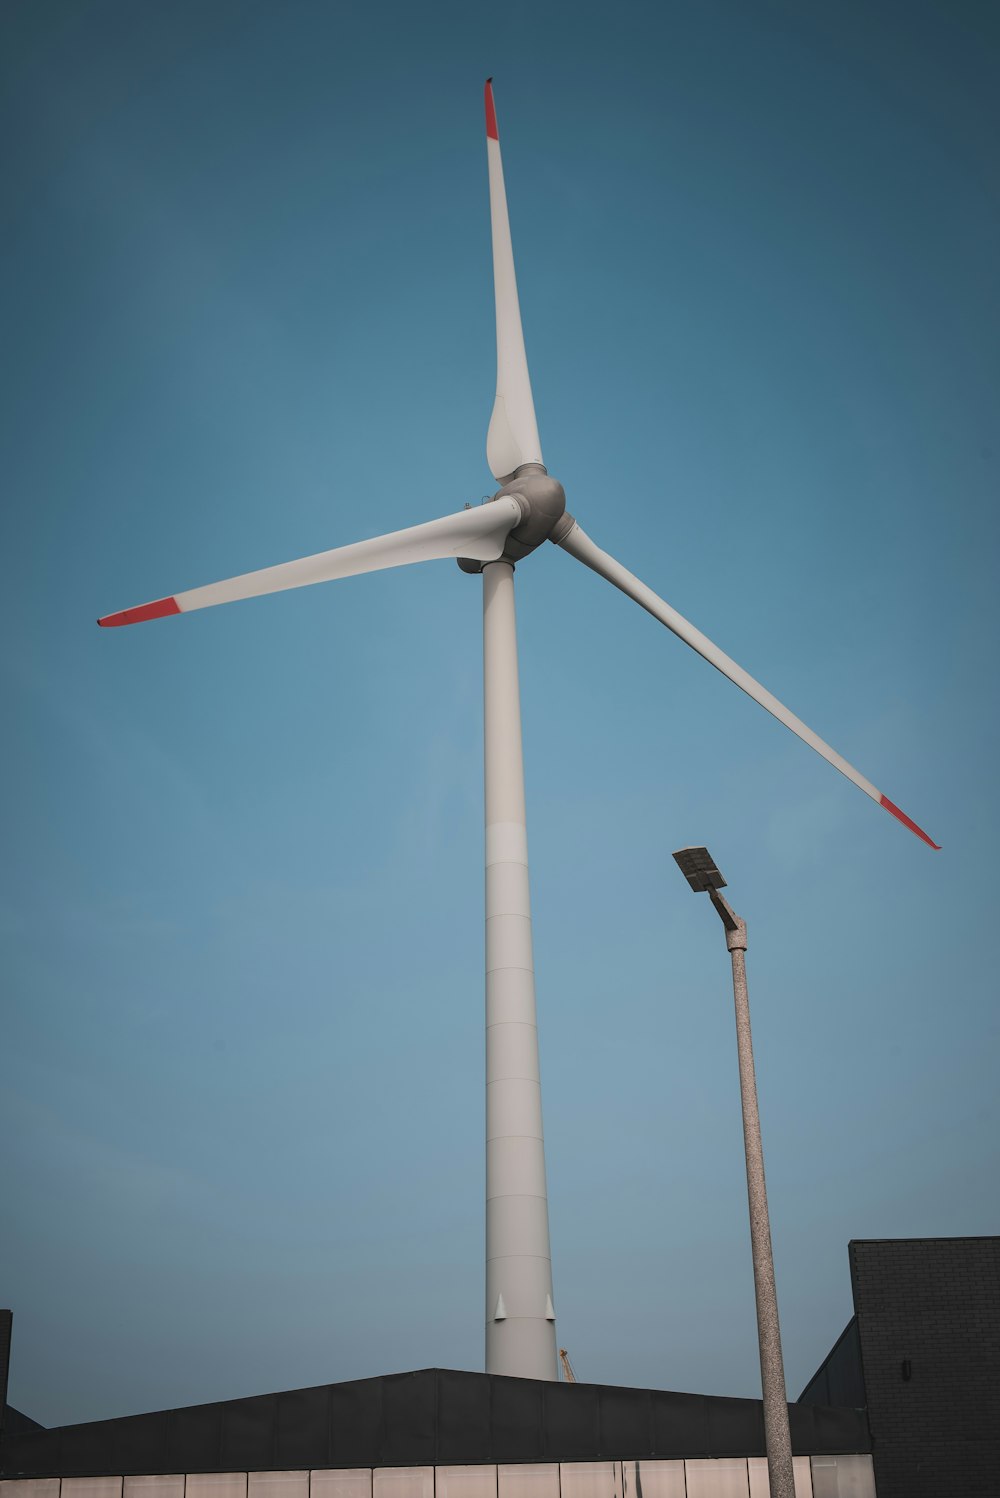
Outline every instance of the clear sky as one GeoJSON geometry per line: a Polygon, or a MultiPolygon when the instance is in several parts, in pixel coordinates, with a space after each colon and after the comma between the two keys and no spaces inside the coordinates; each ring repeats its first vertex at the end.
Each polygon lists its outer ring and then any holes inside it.
{"type": "Polygon", "coordinates": [[[8,0],[0,13],[3,110],[3,885],[2,1303],[15,1309],[11,1402],[48,1424],[427,1366],[483,1366],[481,586],[448,562],[365,577],[120,631],[98,631],[97,614],[457,510],[492,490],[483,450],[496,373],[481,83],[494,73],[527,346],[546,461],[586,530],[715,639],[944,844],[934,854],[611,587],[548,544],[517,572],[542,1064],[558,1333],[582,1379],[747,1396],[759,1390],[729,966],[718,920],[675,871],[671,849],[706,842],[751,930],[748,962],[788,1385],[795,1396],[850,1317],[848,1238],[998,1232],[996,919],[997,731],[997,17],[987,3],[894,3],[344,4],[278,0],[8,0]]]}

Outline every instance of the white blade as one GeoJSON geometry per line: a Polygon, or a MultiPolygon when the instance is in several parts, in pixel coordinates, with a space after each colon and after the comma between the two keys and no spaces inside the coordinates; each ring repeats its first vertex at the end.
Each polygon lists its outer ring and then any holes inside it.
{"type": "Polygon", "coordinates": [[[933,848],[939,847],[930,837],[863,776],[760,684],[663,600],[606,552],[602,551],[575,522],[557,544],[590,568],[605,578],[634,600],[831,764],[875,801],[890,812],[933,848]]]}
{"type": "Polygon", "coordinates": [[[536,422],[522,329],[500,149],[491,80],[485,84],[485,101],[497,331],[497,392],[487,438],[487,459],[493,475],[500,480],[509,477],[521,464],[543,461],[536,422]]]}
{"type": "Polygon", "coordinates": [[[485,505],[382,536],[214,583],[99,618],[100,626],[119,626],[354,575],[425,561],[462,556],[485,562],[497,560],[502,554],[508,533],[522,521],[522,511],[516,500],[507,495],[485,505]]]}

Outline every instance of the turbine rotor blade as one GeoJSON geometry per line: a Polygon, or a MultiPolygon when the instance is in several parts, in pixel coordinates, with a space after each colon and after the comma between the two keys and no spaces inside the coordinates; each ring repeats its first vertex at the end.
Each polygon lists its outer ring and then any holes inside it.
{"type": "Polygon", "coordinates": [[[499,481],[511,476],[521,464],[543,462],[527,365],[513,257],[513,252],[491,79],[484,85],[497,331],[497,390],[487,438],[487,457],[491,471],[499,481]]]}
{"type": "Polygon", "coordinates": [[[940,848],[925,832],[848,762],[696,628],[611,556],[599,548],[574,520],[556,543],[582,563],[603,577],[636,602],[838,770],[847,778],[934,849],[940,848]]]}
{"type": "Polygon", "coordinates": [[[119,626],[322,582],[425,561],[462,556],[485,562],[496,560],[502,555],[508,533],[522,521],[522,509],[514,498],[505,495],[490,503],[399,531],[221,581],[101,617],[97,622],[104,627],[119,626]]]}

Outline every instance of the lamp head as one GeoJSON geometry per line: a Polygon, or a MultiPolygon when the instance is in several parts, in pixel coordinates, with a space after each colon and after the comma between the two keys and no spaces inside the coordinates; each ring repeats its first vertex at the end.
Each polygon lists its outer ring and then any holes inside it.
{"type": "Polygon", "coordinates": [[[694,892],[703,892],[726,887],[726,882],[706,847],[689,847],[674,852],[672,856],[694,892]]]}

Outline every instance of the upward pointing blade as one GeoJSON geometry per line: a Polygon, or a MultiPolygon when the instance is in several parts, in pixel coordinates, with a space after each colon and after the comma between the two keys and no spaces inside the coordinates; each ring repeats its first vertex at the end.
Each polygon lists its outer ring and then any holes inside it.
{"type": "Polygon", "coordinates": [[[851,765],[760,684],[688,621],[610,555],[599,548],[574,520],[557,544],[629,596],[782,723],[857,786],[934,849],[940,848],[925,832],[851,765]]]}
{"type": "Polygon", "coordinates": [[[499,481],[508,477],[525,462],[543,463],[525,352],[492,84],[488,79],[485,86],[485,101],[497,332],[497,384],[496,397],[487,438],[487,457],[491,471],[499,481]]]}

